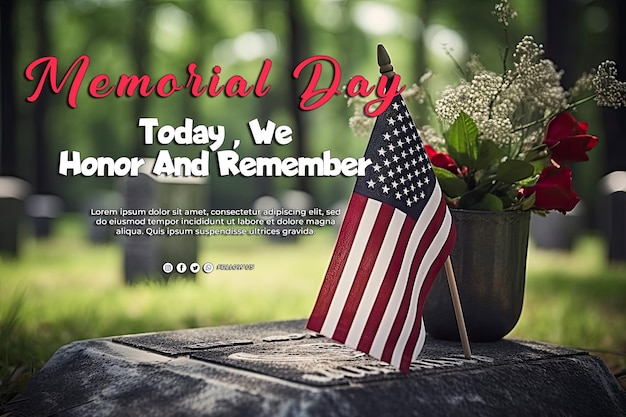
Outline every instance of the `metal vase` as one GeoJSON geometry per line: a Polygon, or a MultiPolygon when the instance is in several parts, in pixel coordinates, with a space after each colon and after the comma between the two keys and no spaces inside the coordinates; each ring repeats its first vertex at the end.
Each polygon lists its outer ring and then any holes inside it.
{"type": "MultiPolygon", "coordinates": [[[[451,256],[469,339],[474,342],[498,341],[512,330],[520,317],[523,301],[529,232],[530,212],[513,211],[495,212],[452,209],[452,215],[457,231],[457,239],[451,256]]],[[[437,339],[448,340],[460,340],[449,288],[443,268],[434,283],[426,301],[423,315],[426,328],[429,335],[437,339]]]]}

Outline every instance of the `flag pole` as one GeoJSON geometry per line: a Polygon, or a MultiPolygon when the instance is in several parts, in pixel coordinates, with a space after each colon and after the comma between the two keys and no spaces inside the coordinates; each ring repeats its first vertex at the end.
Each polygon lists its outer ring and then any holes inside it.
{"type": "MultiPolygon", "coordinates": [[[[451,295],[458,328],[461,341],[465,358],[471,359],[471,350],[467,333],[460,300],[457,287],[454,273],[450,257],[448,256],[445,262],[445,269],[451,295]]],[[[383,75],[391,79],[395,74],[391,60],[388,53],[382,44],[378,44],[377,51],[377,59],[381,75],[383,75]]]]}
{"type": "Polygon", "coordinates": [[[471,350],[464,319],[459,295],[450,256],[448,256],[444,265],[449,286],[458,327],[464,353],[465,358],[471,359],[471,350]]]}

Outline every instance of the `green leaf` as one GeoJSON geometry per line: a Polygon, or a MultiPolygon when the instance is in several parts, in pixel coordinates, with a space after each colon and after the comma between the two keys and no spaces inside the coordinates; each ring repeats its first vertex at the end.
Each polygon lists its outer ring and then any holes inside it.
{"type": "Polygon", "coordinates": [[[480,202],[486,193],[484,190],[474,189],[464,194],[459,198],[457,207],[460,209],[470,209],[476,204],[480,202]]]}
{"type": "Polygon", "coordinates": [[[469,209],[475,210],[498,211],[503,211],[503,205],[502,200],[498,197],[489,193],[484,195],[482,199],[478,202],[472,205],[469,209]]]}
{"type": "Polygon", "coordinates": [[[534,175],[532,176],[517,182],[522,187],[531,187],[536,185],[538,181],[539,177],[539,175],[534,175]]]}
{"type": "Polygon", "coordinates": [[[534,193],[529,196],[522,199],[520,203],[520,206],[522,210],[529,210],[534,206],[536,199],[536,194],[534,193]]]}
{"type": "Polygon", "coordinates": [[[449,197],[454,198],[459,196],[466,192],[468,188],[466,183],[462,179],[455,175],[451,172],[445,169],[438,167],[433,167],[433,169],[441,187],[445,194],[449,197]]]}
{"type": "Polygon", "coordinates": [[[504,183],[511,184],[520,181],[529,177],[534,174],[534,169],[533,165],[527,162],[519,160],[507,160],[498,166],[496,173],[496,180],[500,181],[504,183]]]}
{"type": "Polygon", "coordinates": [[[487,168],[501,160],[504,156],[504,152],[491,140],[485,140],[480,142],[478,152],[478,156],[475,165],[475,169],[482,169],[487,168]]]}
{"type": "Polygon", "coordinates": [[[448,150],[452,158],[460,165],[464,165],[474,169],[478,155],[479,144],[478,141],[478,130],[476,125],[469,115],[462,112],[450,127],[447,133],[447,140],[448,150]]]}

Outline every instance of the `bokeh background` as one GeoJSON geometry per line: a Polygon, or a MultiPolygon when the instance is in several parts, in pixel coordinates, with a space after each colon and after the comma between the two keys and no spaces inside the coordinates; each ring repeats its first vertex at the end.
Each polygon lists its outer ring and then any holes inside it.
{"type": "MultiPolygon", "coordinates": [[[[200,238],[198,261],[255,263],[254,272],[202,274],[196,280],[164,283],[157,280],[131,286],[124,283],[122,246],[117,238],[98,243],[89,239],[90,218],[84,214],[103,195],[120,192],[120,178],[57,176],[59,151],[80,151],[83,156],[155,156],[159,149],[168,149],[173,156],[197,156],[200,146],[144,146],[137,118],[156,116],[161,124],[180,125],[187,116],[199,124],[225,126],[228,139],[241,139],[240,156],[316,156],[328,149],[337,157],[361,156],[367,139],[355,137],[347,123],[353,111],[339,95],[316,111],[298,111],[297,102],[305,84],[290,75],[297,64],[311,55],[329,55],[340,62],[342,86],[356,73],[377,81],[376,44],[384,43],[403,82],[411,86],[425,71],[433,71],[435,91],[459,79],[456,68],[443,49],[445,45],[461,64],[476,52],[488,68],[500,69],[504,38],[502,28],[491,14],[493,1],[426,0],[412,1],[310,0],[155,1],[147,0],[5,0],[0,4],[1,56],[1,98],[0,176],[21,178],[29,184],[29,195],[57,195],[61,204],[44,234],[27,215],[20,223],[18,256],[0,256],[0,392],[4,401],[21,388],[58,347],[78,339],[179,328],[306,317],[314,301],[333,246],[336,228],[322,228],[315,236],[284,242],[258,238],[200,238]],[[120,74],[148,74],[155,80],[169,72],[186,81],[186,66],[193,61],[207,80],[214,65],[221,65],[223,80],[235,73],[255,81],[264,59],[272,59],[271,92],[262,98],[192,97],[184,91],[167,98],[90,98],[82,85],[76,110],[67,105],[67,87],[57,96],[47,91],[33,104],[25,100],[36,86],[23,75],[28,64],[41,56],[57,56],[61,75],[82,54],[91,59],[86,81],[103,72],[115,82],[120,74]],[[256,118],[292,126],[295,138],[290,145],[253,146],[246,122],[256,118]]],[[[576,220],[576,233],[561,247],[542,248],[531,242],[525,307],[519,324],[512,335],[587,348],[600,355],[618,376],[626,364],[626,269],[622,260],[609,260],[602,213],[602,177],[614,171],[626,171],[625,110],[599,109],[589,104],[580,108],[576,118],[589,122],[589,131],[601,139],[589,162],[575,166],[574,186],[585,202],[576,220]]],[[[509,29],[510,47],[528,33],[545,45],[546,55],[564,70],[563,84],[570,87],[578,76],[608,58],[616,61],[624,79],[626,36],[619,19],[626,6],[621,0],[512,0],[512,5],[520,14],[509,29]]],[[[249,208],[260,196],[282,197],[289,189],[307,193],[316,207],[340,207],[352,191],[354,178],[249,178],[213,176],[202,187],[203,208],[249,208]]],[[[329,81],[328,67],[322,80],[329,81]]]]}

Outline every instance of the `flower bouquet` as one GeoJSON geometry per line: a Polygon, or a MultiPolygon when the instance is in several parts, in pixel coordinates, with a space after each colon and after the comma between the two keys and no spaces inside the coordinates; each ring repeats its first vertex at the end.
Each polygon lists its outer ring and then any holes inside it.
{"type": "MultiPolygon", "coordinates": [[[[615,62],[606,61],[587,74],[582,75],[571,89],[565,89],[561,84],[562,75],[553,62],[545,58],[543,47],[530,36],[525,36],[516,46],[510,58],[508,46],[504,48],[501,73],[489,70],[481,63],[479,57],[474,55],[464,67],[454,61],[462,77],[459,83],[444,89],[436,101],[427,87],[432,73],[425,74],[419,82],[403,92],[404,99],[429,106],[436,116],[435,124],[417,124],[439,182],[451,207],[462,209],[495,211],[510,210],[531,210],[542,213],[548,210],[571,211],[580,199],[572,187],[572,172],[567,164],[589,160],[587,153],[597,145],[599,139],[588,132],[588,123],[577,121],[570,112],[582,103],[593,100],[600,106],[620,107],[626,105],[626,83],[618,81],[615,62]]],[[[505,0],[496,4],[493,13],[506,31],[510,23],[517,14],[505,0]]],[[[355,114],[349,121],[354,131],[365,131],[371,121],[355,108],[355,114]]],[[[447,54],[454,60],[448,49],[447,54]]]]}
{"type": "MultiPolygon", "coordinates": [[[[544,49],[530,36],[524,36],[510,54],[505,47],[500,72],[488,70],[475,55],[463,66],[454,61],[462,77],[458,83],[444,89],[436,100],[427,87],[432,76],[429,72],[416,84],[402,93],[406,101],[427,106],[435,116],[433,124],[421,124],[419,118],[415,120],[439,183],[449,204],[457,231],[457,239],[451,255],[470,341],[491,341],[500,339],[511,331],[520,317],[524,297],[525,273],[531,211],[543,214],[550,210],[565,212],[572,210],[580,199],[573,189],[571,163],[588,160],[588,152],[598,144],[598,138],[588,132],[588,124],[577,120],[570,112],[583,103],[594,100],[597,105],[618,107],[626,105],[626,83],[617,80],[615,62],[605,61],[588,74],[583,74],[570,90],[561,85],[562,74],[551,60],[544,58],[544,49]]],[[[445,278],[441,276],[433,285],[424,307],[424,319],[427,331],[433,338],[459,340],[455,318],[445,278]]],[[[373,120],[364,116],[360,106],[355,106],[355,112],[349,123],[355,133],[367,134],[373,120]]],[[[516,13],[505,0],[496,4],[494,13],[506,32],[516,13]]]]}

